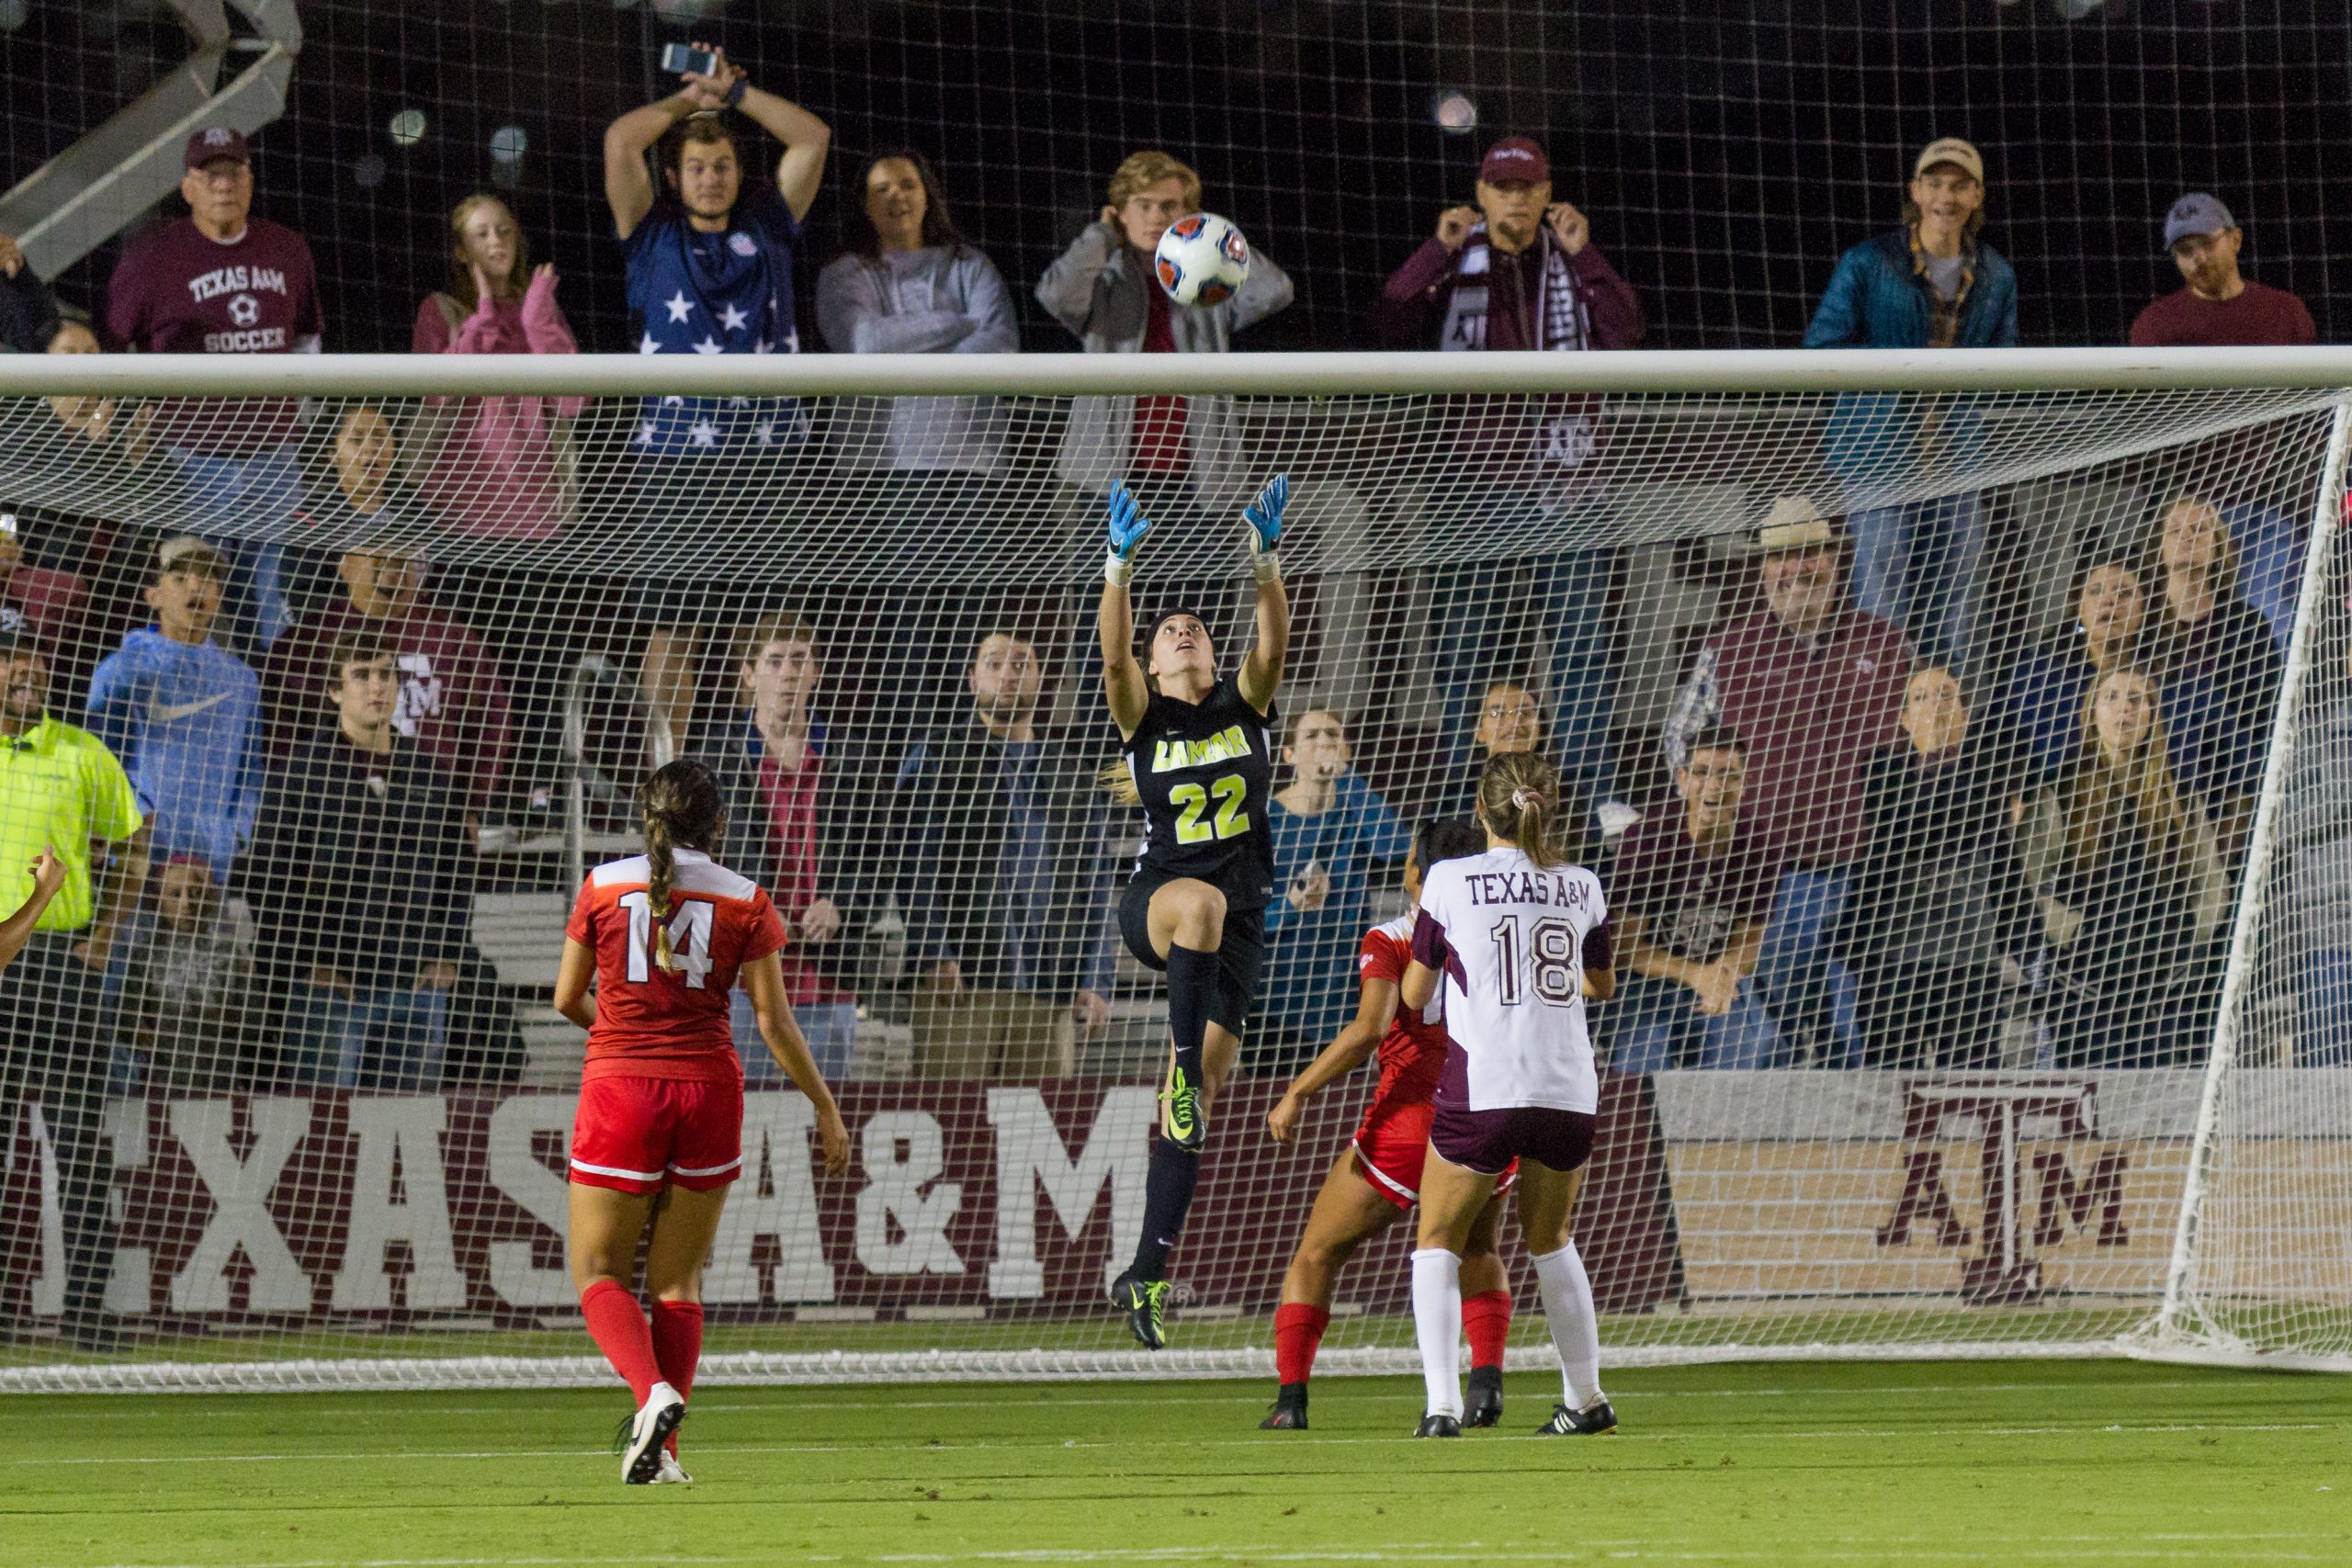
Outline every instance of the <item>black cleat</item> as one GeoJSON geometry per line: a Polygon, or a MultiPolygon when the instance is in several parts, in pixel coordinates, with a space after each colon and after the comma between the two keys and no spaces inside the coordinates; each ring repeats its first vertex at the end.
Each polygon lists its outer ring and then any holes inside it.
{"type": "Polygon", "coordinates": [[[1441,1413],[1430,1413],[1424,1416],[1413,1434],[1414,1438],[1459,1438],[1462,1434],[1461,1422],[1454,1416],[1441,1413]]]}
{"type": "Polygon", "coordinates": [[[1472,1368],[1468,1377],[1466,1404],[1462,1424],[1466,1428],[1498,1427],[1504,1407],[1501,1369],[1498,1366],[1472,1368]]]}
{"type": "Polygon", "coordinates": [[[1536,1430],[1536,1436],[1605,1435],[1613,1433],[1617,1427],[1617,1416],[1606,1397],[1600,1397],[1581,1410],[1572,1410],[1564,1404],[1558,1404],[1550,1419],[1536,1430]]]}
{"type": "Polygon", "coordinates": [[[1307,1385],[1304,1382],[1280,1384],[1276,1403],[1259,1425],[1260,1430],[1304,1430],[1308,1428],[1307,1407],[1307,1385]]]}
{"type": "Polygon", "coordinates": [[[1110,1290],[1112,1302],[1126,1314],[1128,1327],[1139,1345],[1155,1351],[1165,1347],[1165,1311],[1171,1286],[1166,1280],[1142,1280],[1130,1272],[1122,1274],[1110,1290]]]}

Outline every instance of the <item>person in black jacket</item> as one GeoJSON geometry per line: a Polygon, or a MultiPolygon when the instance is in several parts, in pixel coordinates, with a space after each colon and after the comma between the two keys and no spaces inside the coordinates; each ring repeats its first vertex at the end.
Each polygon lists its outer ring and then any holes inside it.
{"type": "Polygon", "coordinates": [[[0,344],[19,353],[46,353],[63,323],[56,300],[34,271],[12,236],[0,231],[0,344]]]}
{"type": "Polygon", "coordinates": [[[2043,863],[2039,887],[2049,949],[2044,1013],[2056,1065],[2063,1068],[2165,1066],[2192,1060],[2210,1033],[2212,1002],[2219,977],[2210,946],[2228,903],[2212,827],[2197,797],[2178,785],[2171,762],[2163,690],[2141,670],[2119,669],[2102,673],[2086,704],[2085,739],[2075,767],[2034,806],[2047,848],[2031,857],[2043,863]]]}
{"type": "Polygon", "coordinates": [[[966,716],[920,739],[906,754],[896,781],[904,857],[899,900],[909,920],[909,959],[918,985],[912,1015],[918,1076],[1023,1078],[1072,1073],[1076,1033],[1103,1025],[1113,965],[1110,911],[1114,877],[1104,807],[1091,762],[1035,732],[1041,673],[1035,649],[1026,638],[1000,630],[982,638],[967,674],[973,705],[966,716]]]}
{"type": "Polygon", "coordinates": [[[2200,495],[2186,493],[2172,497],[2159,509],[2157,536],[2147,577],[2152,588],[2149,622],[2143,637],[2142,662],[2167,694],[2167,718],[2175,749],[2197,760],[2196,769],[2182,768],[2181,785],[2199,795],[2215,825],[2222,864],[2234,875],[2248,840],[2285,665],[2267,618],[2243,596],[2235,546],[2220,509],[2200,495]]]}
{"type": "MultiPolygon", "coordinates": [[[[872,917],[872,897],[888,885],[889,843],[874,764],[864,745],[819,714],[815,697],[824,672],[820,635],[809,620],[789,612],[763,616],[745,631],[737,648],[742,711],[691,749],[715,770],[726,805],[726,863],[768,892],[786,925],[788,942],[781,956],[789,999],[820,1072],[829,1084],[848,1077],[858,1019],[856,962],[872,917]]],[[[738,1000],[732,1023],[750,1084],[784,1082],[770,1062],[747,1001],[738,1000]]]]}
{"type": "Polygon", "coordinates": [[[2018,857],[2005,804],[2011,791],[2006,769],[1990,744],[1971,732],[1969,706],[1960,682],[1949,666],[1925,665],[1906,683],[1900,720],[1908,742],[1878,752],[1866,762],[1861,784],[1871,837],[1839,928],[1841,956],[1856,975],[1864,1066],[1984,1066],[1999,1065],[2003,983],[2018,984],[2035,940],[2034,905],[2018,857]]]}
{"type": "Polygon", "coordinates": [[[290,993],[289,1067],[296,1082],[322,1086],[426,1092],[438,1087],[447,1041],[450,996],[469,950],[475,855],[454,783],[391,725],[401,684],[394,649],[379,633],[356,628],[337,637],[321,672],[340,723],[335,730],[300,744],[267,783],[253,849],[243,862],[260,930],[262,960],[277,966],[290,993]]]}

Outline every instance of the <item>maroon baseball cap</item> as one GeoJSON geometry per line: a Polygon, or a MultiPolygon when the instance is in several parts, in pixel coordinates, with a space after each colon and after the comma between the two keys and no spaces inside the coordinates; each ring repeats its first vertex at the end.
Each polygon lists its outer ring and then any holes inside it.
{"type": "Polygon", "coordinates": [[[1532,184],[1548,182],[1549,176],[1548,164],[1541,147],[1531,138],[1513,136],[1498,141],[1485,153],[1478,178],[1488,185],[1515,181],[1532,184]]]}
{"type": "Polygon", "coordinates": [[[247,139],[241,131],[227,127],[215,127],[198,130],[192,134],[187,143],[184,155],[184,165],[190,170],[198,170],[215,160],[229,159],[240,164],[251,164],[247,139]]]}

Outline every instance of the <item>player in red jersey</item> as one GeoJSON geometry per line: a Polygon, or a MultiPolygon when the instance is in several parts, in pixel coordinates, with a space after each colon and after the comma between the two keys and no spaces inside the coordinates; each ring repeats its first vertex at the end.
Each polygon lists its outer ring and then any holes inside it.
{"type": "Polygon", "coordinates": [[[763,1037],[777,1062],[813,1104],[826,1173],[838,1176],[848,1165],[848,1133],[791,1011],[778,958],[786,932],[766,892],[712,860],[725,821],[718,782],[705,763],[685,758],[658,769],[638,792],[646,854],[597,866],[582,887],[568,926],[554,1006],[589,1034],[570,1159],[569,1255],[589,1332],[636,1396],[638,1411],[625,1425],[623,1478],[631,1484],[689,1480],[676,1461],[673,1434],[684,1416],[702,1342],[701,1278],[728,1190],[741,1167],[742,1069],[730,1038],[729,993],[740,981],[750,997],[763,1037]],[[635,1258],[644,1237],[650,1323],[634,1295],[635,1258]]]}
{"type": "MultiPolygon", "coordinates": [[[[1271,1135],[1283,1144],[1293,1140],[1308,1097],[1355,1070],[1376,1048],[1381,1066],[1379,1086],[1351,1142],[1327,1174],[1287,1271],[1274,1321],[1279,1393],[1261,1429],[1305,1429],[1307,1426],[1307,1379],[1325,1327],[1337,1273],[1359,1245],[1399,1221],[1417,1200],[1437,1082],[1448,1043],[1439,1008],[1400,1012],[1398,985],[1410,960],[1411,915],[1367,931],[1360,952],[1361,1006],[1357,1017],[1292,1083],[1267,1120],[1271,1135]]],[[[1465,1425],[1494,1426],[1502,1413],[1501,1362],[1512,1307],[1508,1275],[1496,1249],[1498,1200],[1479,1214],[1463,1260],[1464,1318],[1474,1355],[1465,1425]]],[[[1442,861],[1484,852],[1486,834],[1468,820],[1433,820],[1419,826],[1405,867],[1405,891],[1418,902],[1423,870],[1442,861]]],[[[1510,1184],[1507,1172],[1496,1197],[1510,1184]]]]}

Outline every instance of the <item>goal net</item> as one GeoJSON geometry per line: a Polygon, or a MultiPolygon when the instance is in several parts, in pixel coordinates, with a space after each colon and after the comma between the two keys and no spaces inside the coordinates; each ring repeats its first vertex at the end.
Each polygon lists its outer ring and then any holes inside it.
{"type": "MultiPolygon", "coordinates": [[[[722,859],[768,887],[786,920],[792,1000],[851,1125],[850,1173],[821,1176],[808,1104],[767,1061],[746,1016],[744,1165],[705,1279],[712,1378],[1141,1375],[1269,1371],[1270,1315],[1319,1183],[1367,1179],[1349,1147],[1378,1071],[1367,1065],[1310,1098],[1288,1143],[1266,1130],[1289,1080],[1356,1015],[1362,938],[1409,911],[1403,865],[1419,823],[1465,814],[1488,752],[1537,750],[1562,770],[1568,844],[1608,887],[1619,989],[1587,1013],[1603,1066],[1599,1148],[1576,1216],[1611,1359],[2160,1352],[2344,1366],[2352,1343],[2352,580],[2340,534],[2347,402],[2299,360],[2275,380],[2216,355],[1753,355],[1458,356],[717,362],[301,360],[242,398],[232,370],[170,361],[0,361],[0,911],[23,902],[45,844],[65,877],[0,984],[0,1388],[599,1381],[563,1257],[566,1170],[583,1041],[548,998],[583,870],[638,852],[631,795],[653,759],[702,756],[729,793],[722,859]],[[1137,617],[1196,609],[1230,671],[1251,634],[1238,509],[1275,472],[1293,482],[1281,552],[1295,628],[1279,698],[1265,976],[1174,1264],[1173,1349],[1136,1351],[1103,1296],[1136,1241],[1168,1024],[1159,980],[1122,948],[1113,910],[1141,824],[1094,783],[1116,750],[1095,651],[1103,487],[1123,475],[1157,525],[1138,560],[1137,617]]],[[[1328,1370],[1409,1365],[1408,1227],[1366,1240],[1340,1272],[1328,1370]]],[[[1509,1223],[1519,1356],[1549,1355],[1509,1223]]]]}

